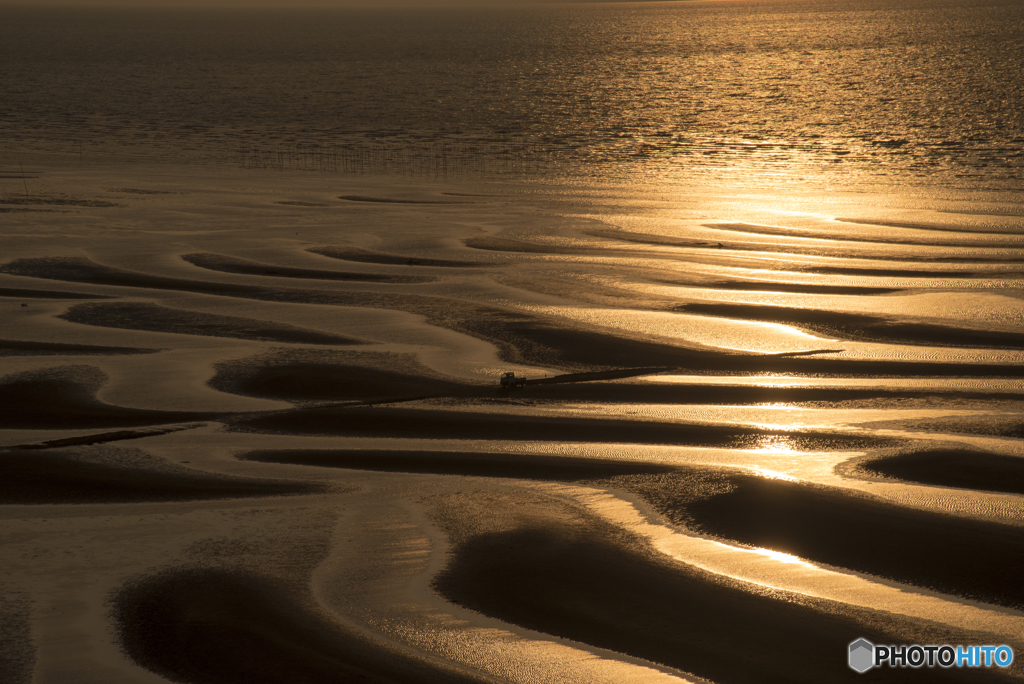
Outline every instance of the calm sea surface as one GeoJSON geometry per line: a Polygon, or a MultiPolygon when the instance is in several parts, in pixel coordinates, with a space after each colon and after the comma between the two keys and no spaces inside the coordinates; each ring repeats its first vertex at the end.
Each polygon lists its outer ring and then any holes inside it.
{"type": "Polygon", "coordinates": [[[353,149],[379,155],[378,165],[413,166],[409,151],[486,159],[492,167],[530,172],[555,166],[571,175],[624,177],[639,173],[651,178],[719,177],[773,184],[820,179],[828,183],[888,182],[999,189],[1020,188],[1024,177],[1024,4],[1016,0],[914,0],[898,3],[838,0],[732,1],[447,10],[279,12],[149,12],[0,9],[0,152],[8,156],[27,151],[161,156],[253,162],[252,151],[278,153],[282,163],[305,163],[342,171],[353,149]],[[310,149],[332,152],[331,158],[301,158],[310,149]]]}

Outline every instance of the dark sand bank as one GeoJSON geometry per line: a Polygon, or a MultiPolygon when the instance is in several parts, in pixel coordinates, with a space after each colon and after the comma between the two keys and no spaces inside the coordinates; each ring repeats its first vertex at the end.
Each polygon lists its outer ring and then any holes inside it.
{"type": "Polygon", "coordinates": [[[836,222],[888,227],[905,228],[926,231],[952,232],[999,236],[1009,235],[1020,236],[1024,235],[1021,229],[993,230],[989,225],[981,228],[962,225],[952,226],[944,224],[929,222],[914,222],[868,219],[846,218],[834,218],[836,222]]]}
{"type": "Polygon", "coordinates": [[[0,414],[0,429],[80,429],[140,426],[208,420],[218,414],[191,412],[165,411],[124,408],[104,403],[96,399],[96,392],[106,380],[106,375],[98,369],[90,366],[63,366],[6,376],[0,380],[0,402],[5,408],[0,414]]]}
{"type": "Polygon", "coordinates": [[[1024,528],[910,509],[845,490],[734,473],[680,468],[676,474],[622,477],[607,483],[639,494],[673,523],[716,536],[963,597],[1016,608],[1024,607],[1024,586],[1020,581],[1020,569],[1024,564],[1024,528]]]}
{"type": "Polygon", "coordinates": [[[65,438],[48,440],[27,444],[15,445],[9,448],[26,450],[51,449],[78,446],[85,446],[158,436],[205,426],[205,422],[164,428],[147,428],[131,430],[122,430],[65,438]]]}
{"type": "Polygon", "coordinates": [[[375,471],[443,474],[562,481],[612,477],[625,474],[670,472],[673,467],[636,461],[577,458],[540,454],[435,451],[371,450],[304,450],[295,449],[249,451],[236,456],[241,460],[375,471]]]}
{"type": "Polygon", "coordinates": [[[439,267],[470,267],[495,266],[500,262],[439,259],[388,254],[349,246],[319,246],[307,249],[309,252],[336,259],[364,263],[370,263],[392,265],[426,266],[439,267]]]}
{"type": "Polygon", "coordinates": [[[923,418],[911,420],[899,420],[874,422],[869,425],[873,429],[890,429],[936,433],[946,433],[978,435],[1024,439],[1024,423],[1019,415],[1013,413],[1003,414],[995,412],[989,415],[978,412],[974,414],[945,416],[934,418],[923,418]]]}
{"type": "Polygon", "coordinates": [[[520,253],[553,254],[578,254],[584,251],[591,251],[577,248],[569,248],[520,240],[487,236],[463,239],[462,243],[470,248],[479,250],[520,253]]]}
{"type": "MultiPolygon", "coordinates": [[[[845,666],[847,646],[858,635],[876,643],[960,643],[965,635],[932,624],[723,579],[674,562],[651,549],[645,541],[561,503],[535,495],[464,494],[433,498],[434,518],[454,544],[448,566],[435,579],[435,587],[447,600],[522,626],[642,658],[717,681],[736,683],[861,681],[860,676],[845,666]],[[800,657],[785,657],[799,644],[800,657]]],[[[935,670],[901,670],[900,681],[972,680],[995,673],[935,670]]]]}
{"type": "Polygon", "coordinates": [[[365,401],[463,394],[480,388],[445,379],[419,364],[412,355],[390,353],[297,350],[276,352],[218,364],[215,376],[207,383],[216,390],[237,394],[295,401],[365,401]]]}
{"type": "Polygon", "coordinates": [[[1024,277],[1024,269],[1020,268],[1002,269],[998,270],[990,269],[976,271],[958,270],[916,269],[900,268],[896,269],[851,267],[835,267],[814,265],[788,264],[788,265],[772,265],[773,270],[824,275],[857,276],[888,278],[916,278],[960,280],[965,279],[1015,279],[1024,277]]]}
{"type": "Polygon", "coordinates": [[[26,596],[0,582],[0,684],[30,684],[33,680],[33,673],[36,660],[36,649],[32,634],[31,611],[31,603],[26,596]]]}
{"type": "Polygon", "coordinates": [[[576,370],[605,370],[635,367],[638,360],[649,366],[668,366],[700,372],[752,373],[760,372],[863,376],[1024,377],[1024,365],[929,363],[893,361],[865,361],[770,355],[753,355],[689,348],[610,334],[605,330],[580,324],[568,329],[563,319],[525,313],[456,299],[370,292],[343,292],[207,282],[150,275],[102,265],[77,256],[14,260],[0,267],[0,272],[54,280],[181,291],[260,300],[393,309],[424,315],[431,324],[465,333],[496,344],[504,361],[576,370]]]}
{"type": "Polygon", "coordinates": [[[289,267],[263,263],[229,256],[201,253],[193,253],[180,256],[183,260],[202,268],[215,271],[240,274],[300,279],[393,283],[422,283],[436,280],[433,276],[395,275],[370,273],[334,271],[330,270],[289,267]]]}
{"type": "Polygon", "coordinates": [[[823,310],[744,304],[690,303],[676,308],[682,312],[743,320],[768,322],[790,325],[823,334],[847,339],[872,341],[885,343],[976,348],[999,348],[1024,349],[1024,333],[970,329],[927,323],[907,322],[896,319],[862,314],[844,313],[823,310]]]}
{"type": "Polygon", "coordinates": [[[794,432],[766,430],[734,425],[690,424],[593,418],[555,417],[478,412],[384,407],[328,406],[242,416],[227,419],[230,429],[238,431],[300,434],[437,439],[535,440],[540,441],[666,444],[729,448],[754,448],[768,441],[782,439],[794,449],[807,450],[843,449],[850,450],[895,444],[895,440],[821,432],[794,432]]]}
{"type": "MultiPolygon", "coordinates": [[[[869,238],[859,237],[845,234],[839,231],[823,231],[804,229],[798,229],[738,223],[722,223],[718,224],[704,224],[706,228],[755,234],[797,238],[808,238],[824,240],[870,244],[889,244],[946,247],[970,247],[988,249],[996,248],[1009,249],[1024,249],[1024,240],[979,243],[977,240],[964,239],[958,240],[940,240],[923,236],[908,236],[894,237],[873,235],[869,238]]],[[[917,227],[911,224],[902,226],[891,224],[875,224],[864,222],[868,225],[886,225],[894,227],[917,227]]],[[[954,228],[944,228],[943,230],[951,232],[963,232],[976,235],[973,231],[958,231],[954,228]]],[[[849,223],[854,222],[844,219],[836,220],[849,223]]]]}
{"type": "Polygon", "coordinates": [[[805,245],[790,245],[767,242],[728,241],[716,242],[646,233],[637,233],[612,228],[587,230],[582,232],[591,236],[631,243],[673,247],[738,251],[848,259],[852,258],[876,261],[894,261],[943,264],[997,264],[1024,263],[1024,256],[1018,255],[994,256],[942,256],[930,257],[909,253],[893,253],[887,250],[885,244],[879,244],[879,249],[872,251],[860,251],[853,255],[842,247],[828,247],[805,245]]]}
{"type": "Polygon", "coordinates": [[[455,205],[470,204],[471,202],[451,200],[416,200],[393,198],[359,195],[344,195],[337,198],[348,201],[360,202],[394,204],[438,205],[455,205]]]}
{"type": "Polygon", "coordinates": [[[930,449],[903,453],[887,457],[864,460],[856,464],[857,469],[875,475],[924,484],[958,488],[1024,494],[1024,458],[970,449],[930,449]]]}
{"type": "Polygon", "coordinates": [[[467,684],[494,681],[479,675],[460,671],[453,666],[402,652],[341,626],[313,607],[312,599],[273,579],[212,569],[182,569],[138,579],[121,588],[113,602],[113,613],[125,651],[138,664],[168,679],[189,684],[321,684],[362,682],[385,684],[408,682],[467,684]]]}
{"type": "Polygon", "coordinates": [[[634,384],[623,382],[606,383],[600,382],[553,384],[537,384],[529,380],[527,387],[517,395],[530,399],[568,402],[731,405],[786,404],[835,404],[855,402],[871,402],[873,407],[917,401],[924,403],[938,399],[950,402],[1013,401],[1024,401],[1024,394],[937,389],[921,390],[910,389],[821,387],[802,387],[708,384],[676,384],[662,383],[634,384]]]}
{"type": "Polygon", "coordinates": [[[315,493],[329,490],[325,485],[224,476],[187,468],[151,457],[141,451],[108,447],[83,447],[44,451],[14,448],[0,449],[0,504],[128,503],[132,502],[183,501],[226,498],[259,497],[315,493]]]}
{"type": "Polygon", "coordinates": [[[159,349],[75,344],[12,340],[0,340],[0,357],[10,356],[95,355],[126,355],[156,353],[159,349]]]}
{"type": "Polygon", "coordinates": [[[76,305],[57,317],[70,322],[95,326],[146,331],[220,337],[288,343],[332,345],[352,345],[365,344],[365,340],[308,329],[283,323],[274,323],[257,319],[171,308],[149,303],[133,302],[116,302],[112,303],[93,303],[76,305]]]}
{"type": "Polygon", "coordinates": [[[0,198],[0,205],[44,205],[67,206],[99,208],[121,207],[125,205],[107,201],[88,198],[78,198],[50,195],[32,195],[28,196],[7,196],[0,198]]]}
{"type": "MultiPolygon", "coordinates": [[[[782,283],[766,281],[755,281],[739,280],[721,281],[711,280],[694,285],[698,287],[734,291],[771,292],[802,294],[811,294],[865,296],[890,294],[905,291],[900,288],[895,288],[831,285],[820,285],[797,283],[782,283]]],[[[688,285],[691,283],[684,281],[658,280],[654,282],[676,285],[688,285]]]]}
{"type": "Polygon", "coordinates": [[[86,299],[90,300],[103,299],[111,299],[112,297],[108,295],[93,294],[72,292],[53,291],[19,288],[8,288],[0,287],[0,297],[21,298],[34,299],[32,298],[45,299],[86,299]]]}

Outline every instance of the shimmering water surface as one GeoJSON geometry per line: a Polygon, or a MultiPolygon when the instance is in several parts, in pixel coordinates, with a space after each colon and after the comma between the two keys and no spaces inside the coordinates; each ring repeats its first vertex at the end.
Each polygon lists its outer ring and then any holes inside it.
{"type": "Polygon", "coordinates": [[[100,155],[153,154],[187,159],[217,158],[266,164],[246,155],[254,148],[282,155],[271,162],[311,168],[342,164],[425,172],[408,156],[418,149],[447,157],[448,165],[433,171],[557,168],[570,176],[660,179],[701,178],[783,186],[809,182],[849,184],[883,180],[963,188],[1018,187],[1024,171],[1024,8],[1014,0],[915,0],[905,3],[784,0],[756,2],[682,2],[487,9],[319,12],[155,12],[0,9],[0,89],[4,94],[0,124],[5,147],[100,155]],[[356,148],[378,157],[354,157],[356,148]]]}

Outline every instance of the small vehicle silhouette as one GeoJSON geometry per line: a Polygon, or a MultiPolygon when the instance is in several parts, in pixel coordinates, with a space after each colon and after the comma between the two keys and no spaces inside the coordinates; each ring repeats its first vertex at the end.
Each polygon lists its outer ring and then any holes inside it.
{"type": "Polygon", "coordinates": [[[515,373],[510,371],[502,374],[500,380],[500,386],[503,388],[511,388],[524,387],[527,381],[526,377],[516,375],[515,373]]]}

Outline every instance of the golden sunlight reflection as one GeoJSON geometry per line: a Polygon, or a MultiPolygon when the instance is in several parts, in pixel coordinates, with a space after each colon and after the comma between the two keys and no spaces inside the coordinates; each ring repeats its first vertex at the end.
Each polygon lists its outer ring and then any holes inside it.
{"type": "Polygon", "coordinates": [[[795,477],[776,471],[756,466],[750,467],[750,471],[759,476],[764,478],[794,482],[799,481],[795,477]]]}
{"type": "Polygon", "coordinates": [[[767,557],[773,560],[784,563],[802,565],[808,567],[816,567],[810,563],[796,556],[789,554],[765,548],[756,548],[753,552],[767,557]]]}

